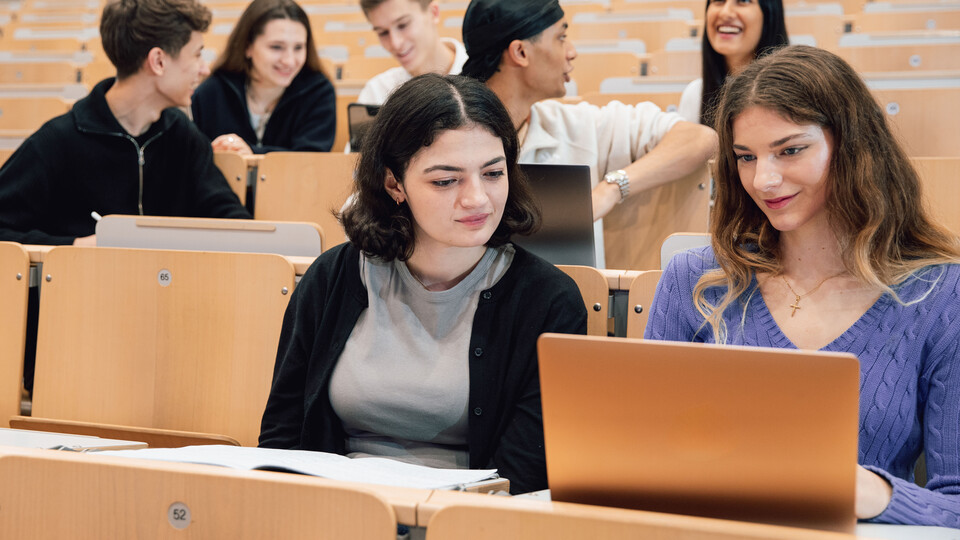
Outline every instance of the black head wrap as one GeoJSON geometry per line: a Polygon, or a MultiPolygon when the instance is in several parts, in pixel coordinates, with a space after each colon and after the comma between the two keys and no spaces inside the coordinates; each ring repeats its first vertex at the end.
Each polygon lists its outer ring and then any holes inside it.
{"type": "Polygon", "coordinates": [[[537,35],[563,18],[564,13],[557,0],[472,0],[467,8],[463,22],[463,41],[469,57],[462,70],[462,74],[484,81],[497,71],[503,52],[513,40],[523,40],[537,35]]]}

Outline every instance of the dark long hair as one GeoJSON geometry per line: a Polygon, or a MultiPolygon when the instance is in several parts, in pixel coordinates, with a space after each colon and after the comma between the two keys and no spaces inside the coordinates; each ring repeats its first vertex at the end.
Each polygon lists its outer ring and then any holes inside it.
{"type": "Polygon", "coordinates": [[[421,149],[432,144],[442,132],[472,126],[483,128],[501,140],[505,154],[508,183],[508,195],[501,221],[486,246],[497,246],[508,242],[512,234],[530,234],[540,225],[540,215],[524,176],[517,163],[519,147],[516,131],[508,113],[496,95],[481,82],[462,76],[445,76],[429,73],[414,78],[396,89],[377,114],[373,124],[364,136],[361,155],[355,172],[354,203],[338,216],[350,240],[365,253],[386,260],[407,260],[412,256],[415,246],[413,218],[408,204],[397,204],[386,191],[384,182],[388,168],[402,185],[410,161],[421,149]]]}
{"type": "Polygon", "coordinates": [[[306,61],[302,69],[317,72],[322,72],[321,66],[314,42],[309,18],[300,6],[292,0],[253,0],[243,12],[230,35],[224,50],[213,65],[211,72],[221,71],[244,74],[249,77],[250,63],[246,56],[246,50],[257,37],[262,34],[267,23],[273,20],[282,19],[291,20],[303,24],[307,32],[306,45],[306,61]]]}
{"type": "MultiPolygon", "coordinates": [[[[709,41],[705,22],[702,40],[702,95],[700,111],[700,120],[701,124],[712,127],[715,110],[720,91],[728,75],[726,60],[724,56],[715,51],[709,41]]],[[[754,58],[759,58],[789,43],[784,16],[784,8],[781,0],[757,0],[763,16],[763,24],[760,38],[754,53],[754,58]]],[[[707,0],[706,5],[708,9],[712,0],[707,0]]]]}

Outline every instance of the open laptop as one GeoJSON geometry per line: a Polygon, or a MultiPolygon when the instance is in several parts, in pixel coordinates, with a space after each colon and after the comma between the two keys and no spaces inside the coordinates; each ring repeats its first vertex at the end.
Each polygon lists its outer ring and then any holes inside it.
{"type": "Polygon", "coordinates": [[[547,469],[552,500],[850,532],[855,528],[855,478],[858,450],[859,363],[852,354],[650,341],[632,339],[543,334],[538,342],[547,469]]]}
{"type": "Polygon", "coordinates": [[[555,265],[573,265],[596,266],[596,259],[591,181],[589,167],[584,165],[521,164],[521,168],[527,177],[534,196],[542,212],[542,225],[539,231],[530,236],[514,235],[512,241],[555,265]]]}

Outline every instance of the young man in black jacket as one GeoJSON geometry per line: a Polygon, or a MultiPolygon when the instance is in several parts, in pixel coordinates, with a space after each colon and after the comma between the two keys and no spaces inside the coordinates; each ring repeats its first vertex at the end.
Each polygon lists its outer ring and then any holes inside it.
{"type": "Polygon", "coordinates": [[[211,21],[210,11],[195,0],[112,0],[103,11],[100,28],[103,48],[117,70],[117,77],[100,82],[66,114],[49,121],[23,143],[0,170],[0,239],[30,244],[56,244],[95,245],[95,214],[128,214],[201,217],[251,218],[212,161],[210,144],[177,107],[189,107],[193,90],[210,71],[201,57],[202,35],[211,21]]]}

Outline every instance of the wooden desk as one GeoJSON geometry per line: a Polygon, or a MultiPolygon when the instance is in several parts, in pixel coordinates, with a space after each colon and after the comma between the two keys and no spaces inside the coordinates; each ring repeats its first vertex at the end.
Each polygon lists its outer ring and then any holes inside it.
{"type": "Polygon", "coordinates": [[[147,444],[142,442],[102,438],[98,437],[55,433],[18,429],[0,428],[0,446],[10,446],[26,448],[46,449],[61,446],[81,451],[90,450],[123,450],[147,448],[147,444]]]}

